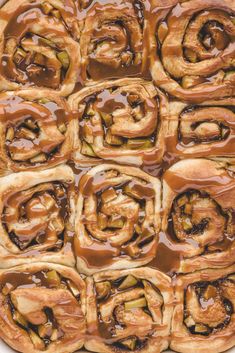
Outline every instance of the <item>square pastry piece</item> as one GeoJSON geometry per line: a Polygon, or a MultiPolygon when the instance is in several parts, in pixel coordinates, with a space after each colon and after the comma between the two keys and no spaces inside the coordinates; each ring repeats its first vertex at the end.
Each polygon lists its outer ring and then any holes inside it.
{"type": "Polygon", "coordinates": [[[4,270],[0,271],[0,330],[1,338],[14,349],[20,352],[24,352],[37,353],[41,352],[54,353],[70,353],[76,351],[82,347],[84,343],[86,328],[86,288],[85,283],[80,276],[74,269],[56,264],[34,263],[34,264],[18,266],[8,270],[4,270]]]}
{"type": "Polygon", "coordinates": [[[172,323],[171,348],[177,352],[186,353],[215,353],[222,352],[234,346],[235,342],[235,265],[224,269],[212,269],[201,271],[178,277],[176,281],[175,292],[175,304],[172,323]]]}
{"type": "Polygon", "coordinates": [[[129,351],[143,353],[159,353],[168,348],[172,312],[173,308],[173,292],[170,278],[161,272],[146,267],[137,269],[118,271],[109,271],[98,273],[87,279],[87,296],[88,300],[87,315],[88,335],[85,346],[90,351],[102,353],[112,353],[129,351]]]}
{"type": "Polygon", "coordinates": [[[69,97],[69,103],[71,108],[77,116],[77,130],[75,146],[75,151],[72,158],[79,164],[96,164],[107,160],[136,166],[147,165],[153,165],[161,162],[164,152],[164,140],[162,124],[162,117],[166,112],[167,104],[167,100],[164,94],[160,93],[151,82],[139,79],[126,79],[112,81],[108,81],[88,87],[69,97]]]}
{"type": "Polygon", "coordinates": [[[160,218],[161,184],[159,180],[145,173],[137,168],[107,164],[95,167],[88,172],[80,179],[78,198],[76,208],[75,235],[75,252],[77,260],[77,267],[79,272],[87,274],[93,273],[103,269],[118,269],[127,267],[131,268],[146,264],[154,258],[157,244],[160,227],[160,218]]]}
{"type": "Polygon", "coordinates": [[[67,166],[62,165],[55,168],[37,172],[22,172],[9,175],[0,179],[0,231],[1,235],[0,240],[0,267],[3,268],[25,263],[29,263],[37,261],[49,261],[73,266],[74,262],[74,258],[72,250],[73,227],[72,222],[74,218],[74,199],[73,182],[74,176],[71,169],[67,166]]]}
{"type": "Polygon", "coordinates": [[[163,176],[163,214],[162,229],[166,233],[169,243],[181,256],[180,272],[192,272],[199,269],[222,267],[226,267],[234,262],[235,250],[235,244],[234,240],[235,230],[234,216],[235,208],[235,182],[234,165],[230,165],[222,162],[218,162],[206,159],[189,159],[177,163],[167,170],[163,176]]]}

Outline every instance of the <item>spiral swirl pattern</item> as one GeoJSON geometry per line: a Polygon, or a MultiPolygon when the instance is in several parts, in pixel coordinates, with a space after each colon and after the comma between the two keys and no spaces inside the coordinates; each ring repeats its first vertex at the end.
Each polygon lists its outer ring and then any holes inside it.
{"type": "Polygon", "coordinates": [[[235,346],[235,81],[235,0],[0,0],[0,338],[14,350],[24,353],[69,353],[86,351],[98,353],[160,353],[167,350],[183,353],[220,353],[235,346]]]}
{"type": "Polygon", "coordinates": [[[77,272],[64,266],[48,264],[37,263],[29,266],[24,265],[0,273],[0,326],[1,336],[16,349],[21,352],[25,352],[26,347],[31,353],[37,353],[45,351],[48,353],[56,352],[61,353],[68,353],[77,350],[83,346],[86,325],[85,320],[85,315],[86,311],[85,304],[85,284],[77,272]],[[13,339],[17,336],[17,340],[13,339]]]}
{"type": "Polygon", "coordinates": [[[100,1],[93,2],[85,13],[85,17],[83,21],[82,26],[80,41],[82,61],[82,74],[83,80],[91,79],[95,81],[106,78],[115,78],[129,76],[135,76],[141,73],[144,62],[143,59],[143,3],[139,1],[127,1],[120,0],[104,4],[100,1]]]}
{"type": "Polygon", "coordinates": [[[0,194],[1,198],[0,207],[1,221],[0,225],[1,233],[1,244],[0,251],[2,268],[21,263],[25,263],[37,260],[39,255],[41,261],[48,261],[69,264],[73,264],[73,257],[71,247],[71,239],[73,228],[71,222],[74,211],[70,209],[74,197],[72,187],[72,183],[74,178],[70,167],[61,166],[45,171],[37,172],[37,176],[34,172],[24,172],[5,177],[1,181],[0,194]]]}
{"type": "Polygon", "coordinates": [[[12,171],[15,172],[30,169],[43,169],[54,166],[68,160],[73,149],[74,139],[74,123],[73,116],[68,107],[65,101],[55,96],[50,92],[44,93],[28,89],[30,90],[22,90],[16,93],[12,92],[8,92],[0,94],[0,134],[1,136],[0,147],[2,170],[2,174],[12,171]]]}
{"type": "Polygon", "coordinates": [[[152,84],[146,81],[135,79],[124,79],[116,81],[105,82],[94,87],[86,88],[70,97],[69,102],[73,111],[77,113],[79,117],[76,150],[73,157],[78,164],[93,164],[97,163],[101,160],[110,160],[121,163],[137,165],[148,164],[153,164],[161,161],[164,150],[164,144],[161,117],[161,111],[163,111],[166,104],[166,97],[161,94],[159,98],[156,90],[152,84]]]}
{"type": "Polygon", "coordinates": [[[156,352],[158,353],[167,348],[168,343],[170,324],[170,319],[172,311],[173,293],[169,286],[170,284],[169,278],[165,275],[149,268],[141,268],[132,270],[102,272],[87,280],[88,299],[90,304],[87,315],[88,321],[88,330],[91,335],[84,346],[89,350],[108,353],[129,350],[133,352],[156,352]],[[94,336],[98,337],[94,340],[94,336]]]}
{"type": "Polygon", "coordinates": [[[233,195],[235,189],[233,169],[226,166],[225,164],[204,159],[192,160],[194,159],[179,162],[165,172],[163,179],[163,220],[162,229],[166,232],[171,243],[175,245],[183,259],[179,270],[182,272],[188,272],[209,267],[220,267],[227,266],[233,263],[234,249],[234,227],[233,214],[234,210],[233,195]]]}
{"type": "Polygon", "coordinates": [[[182,158],[191,157],[213,157],[220,158],[227,157],[234,158],[234,133],[235,121],[234,106],[235,100],[232,98],[209,102],[206,102],[202,105],[193,106],[178,102],[171,102],[169,105],[169,121],[167,121],[166,134],[166,147],[167,151],[175,156],[182,158]]]}
{"type": "Polygon", "coordinates": [[[151,72],[155,83],[172,95],[184,101],[194,101],[199,102],[204,100],[225,97],[234,95],[234,82],[235,78],[234,73],[234,59],[235,45],[234,41],[235,29],[234,19],[235,11],[234,2],[230,0],[195,0],[180,2],[173,0],[157,2],[157,5],[150,10],[149,16],[149,30],[151,33],[150,37],[151,72]]]}
{"type": "Polygon", "coordinates": [[[0,47],[1,66],[0,75],[1,79],[0,90],[13,90],[23,86],[35,86],[41,88],[49,88],[54,90],[61,95],[66,96],[72,92],[79,77],[80,55],[79,45],[76,41],[79,34],[78,24],[75,17],[71,16],[71,12],[76,14],[75,3],[71,0],[66,1],[66,5],[60,0],[37,1],[23,0],[16,1],[8,0],[2,8],[2,16],[0,23],[1,49],[0,47]]]}
{"type": "Polygon", "coordinates": [[[154,256],[160,224],[159,220],[160,204],[160,183],[158,179],[151,177],[147,174],[135,168],[111,165],[102,165],[92,169],[82,177],[79,186],[79,195],[77,205],[77,215],[75,227],[76,236],[75,239],[75,251],[77,256],[77,260],[78,269],[83,273],[93,273],[99,268],[119,268],[126,265],[133,267],[149,262],[154,256]]]}
{"type": "Polygon", "coordinates": [[[235,290],[235,285],[234,266],[221,270],[212,270],[202,271],[184,276],[179,276],[176,282],[176,303],[173,315],[172,329],[171,348],[179,352],[194,351],[195,349],[200,353],[205,352],[205,348],[211,353],[215,350],[219,352],[231,348],[234,344],[235,316],[234,312],[235,306],[234,298],[235,290]]]}

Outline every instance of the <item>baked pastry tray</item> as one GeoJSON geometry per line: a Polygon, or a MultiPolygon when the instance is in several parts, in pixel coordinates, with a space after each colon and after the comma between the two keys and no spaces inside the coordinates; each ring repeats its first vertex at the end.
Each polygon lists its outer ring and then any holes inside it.
{"type": "Polygon", "coordinates": [[[235,0],[0,0],[0,340],[0,352],[51,353],[93,352],[100,353],[159,353],[163,352],[208,353],[235,352],[235,301],[235,0]]]}

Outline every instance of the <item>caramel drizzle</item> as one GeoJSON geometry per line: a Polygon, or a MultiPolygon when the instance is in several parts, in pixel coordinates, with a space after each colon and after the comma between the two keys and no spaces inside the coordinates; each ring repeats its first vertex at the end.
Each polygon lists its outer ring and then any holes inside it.
{"type": "Polygon", "coordinates": [[[224,105],[225,102],[221,101],[221,106],[212,105],[200,106],[188,106],[184,109],[182,108],[177,109],[170,114],[169,129],[168,133],[166,133],[167,152],[180,157],[197,157],[232,156],[234,149],[234,121],[235,123],[234,107],[229,105],[229,100],[227,101],[228,105],[224,105]]]}
{"type": "Polygon", "coordinates": [[[39,250],[52,249],[57,252],[63,245],[66,238],[66,220],[68,216],[68,209],[67,192],[65,186],[59,183],[46,183],[44,184],[40,184],[32,188],[12,195],[5,200],[5,206],[2,217],[2,221],[11,240],[14,244],[18,246],[20,250],[24,251],[31,248],[39,250]]]}
{"type": "MultiPolygon", "coordinates": [[[[128,348],[132,350],[144,348],[154,332],[156,325],[161,324],[163,314],[162,312],[163,298],[158,289],[152,285],[149,281],[139,279],[129,274],[128,276],[119,278],[114,281],[107,280],[102,282],[95,283],[95,289],[97,301],[97,305],[99,322],[98,326],[99,336],[105,339],[105,343],[120,349],[128,348]]],[[[95,336],[98,333],[92,332],[95,336]]]]}
{"type": "Polygon", "coordinates": [[[231,8],[229,2],[223,3],[211,0],[205,1],[197,0],[196,2],[189,1],[175,4],[172,0],[172,6],[164,6],[151,8],[147,16],[148,18],[150,31],[152,36],[151,39],[155,38],[155,46],[151,47],[151,68],[152,75],[156,83],[165,90],[176,97],[182,100],[198,102],[206,99],[219,98],[233,95],[234,91],[234,75],[233,71],[234,65],[232,58],[234,54],[235,47],[234,38],[234,8],[231,1],[231,8]]]}
{"type": "Polygon", "coordinates": [[[235,289],[234,276],[233,274],[225,278],[212,282],[200,282],[190,285],[186,288],[185,295],[184,324],[192,335],[197,335],[208,336],[214,334],[220,330],[225,328],[229,325],[231,318],[234,313],[234,297],[235,289]]]}
{"type": "Polygon", "coordinates": [[[6,325],[10,327],[14,326],[21,334],[28,335],[35,349],[44,350],[56,341],[62,344],[69,343],[73,338],[80,339],[84,336],[85,322],[84,314],[81,309],[81,302],[80,298],[81,290],[73,281],[65,277],[54,269],[44,269],[38,272],[30,272],[26,271],[20,272],[10,270],[6,274],[2,275],[0,287],[1,289],[0,300],[5,309],[0,311],[0,316],[4,318],[6,325]]]}
{"type": "Polygon", "coordinates": [[[138,1],[126,1],[118,0],[114,5],[109,2],[103,3],[95,2],[90,5],[85,11],[80,14],[81,21],[84,21],[83,28],[81,34],[81,50],[84,60],[84,64],[82,69],[83,79],[99,80],[105,78],[116,78],[126,76],[139,76],[142,70],[143,60],[142,62],[143,50],[143,9],[142,2],[138,1]]]}
{"type": "Polygon", "coordinates": [[[163,152],[163,143],[160,131],[159,106],[159,102],[153,97],[156,92],[150,87],[139,84],[131,83],[126,87],[114,87],[106,88],[96,94],[86,97],[84,101],[79,104],[78,109],[80,117],[80,137],[81,143],[80,150],[81,154],[89,158],[113,159],[119,161],[125,162],[125,155],[128,162],[138,164],[150,164],[159,159],[163,152]],[[150,92],[148,93],[148,87],[150,92]]]}
{"type": "Polygon", "coordinates": [[[221,168],[218,163],[218,169],[208,161],[211,165],[206,167],[211,168],[209,174],[205,168],[207,160],[202,160],[200,167],[202,170],[199,178],[197,171],[193,172],[190,178],[185,177],[178,171],[172,172],[169,170],[164,175],[164,181],[168,184],[171,189],[173,197],[169,207],[168,220],[164,218],[164,227],[168,224],[166,231],[167,238],[170,243],[170,247],[180,252],[184,259],[205,254],[219,253],[227,250],[233,246],[234,240],[234,215],[233,206],[231,202],[233,193],[235,192],[233,171],[226,168],[221,168]]]}
{"type": "Polygon", "coordinates": [[[4,30],[4,51],[2,57],[1,73],[7,79],[25,85],[33,85],[55,89],[60,89],[62,84],[68,81],[70,76],[73,60],[70,56],[72,46],[77,51],[77,44],[73,42],[71,36],[77,37],[78,29],[78,25],[76,24],[75,17],[71,16],[71,11],[76,15],[75,7],[72,1],[68,0],[65,5],[48,0],[44,2],[36,1],[17,8],[13,16],[8,19],[8,23],[4,30]]]}
{"type": "Polygon", "coordinates": [[[2,142],[2,152],[5,153],[6,165],[10,159],[10,168],[15,169],[29,166],[36,167],[49,162],[53,163],[65,160],[69,157],[65,147],[66,134],[71,114],[61,107],[56,103],[46,99],[40,99],[36,102],[26,101],[19,97],[14,97],[0,102],[0,117],[5,137],[2,142]]]}
{"type": "Polygon", "coordinates": [[[84,247],[78,239],[75,240],[76,253],[84,259],[91,267],[104,266],[108,264],[118,257],[130,257],[134,259],[149,257],[152,258],[153,252],[156,245],[156,236],[154,214],[154,201],[155,193],[152,187],[151,183],[120,173],[114,170],[109,170],[105,172],[97,174],[93,177],[86,175],[82,177],[79,186],[79,190],[82,194],[84,198],[83,218],[81,220],[84,228],[85,236],[93,238],[88,247],[84,247]]]}

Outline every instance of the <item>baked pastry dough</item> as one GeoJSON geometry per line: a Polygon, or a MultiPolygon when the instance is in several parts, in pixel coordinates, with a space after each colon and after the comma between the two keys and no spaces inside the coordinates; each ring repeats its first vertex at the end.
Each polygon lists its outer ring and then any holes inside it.
{"type": "Polygon", "coordinates": [[[49,261],[74,266],[74,258],[71,246],[73,236],[74,206],[74,197],[73,184],[74,176],[71,169],[67,166],[62,165],[55,168],[37,172],[24,172],[12,174],[0,179],[0,213],[1,217],[0,228],[0,267],[4,268],[24,263],[29,263],[37,261],[49,261]]]}
{"type": "MultiPolygon", "coordinates": [[[[75,4],[76,3],[79,10],[80,11],[82,12],[79,15],[81,16],[83,10],[87,9],[91,4],[92,4],[93,0],[75,0],[75,4]]],[[[84,13],[83,15],[85,16],[84,13]]]]}
{"type": "Polygon", "coordinates": [[[228,98],[219,100],[206,102],[200,105],[191,105],[181,102],[171,101],[169,105],[169,120],[167,117],[165,130],[166,148],[167,152],[179,158],[205,157],[218,158],[229,157],[234,159],[235,155],[235,115],[234,111],[235,103],[235,98],[228,98]]]}
{"type": "Polygon", "coordinates": [[[161,185],[159,179],[150,176],[137,168],[104,164],[92,169],[81,178],[79,185],[79,191],[76,209],[75,232],[75,252],[77,259],[77,267],[80,273],[90,274],[102,269],[115,269],[136,267],[147,263],[151,261],[155,255],[156,247],[158,240],[158,235],[160,228],[160,215],[161,185]]]}
{"type": "Polygon", "coordinates": [[[224,267],[233,263],[235,254],[234,231],[234,220],[233,216],[235,206],[234,202],[235,188],[234,167],[225,163],[213,161],[206,159],[190,159],[181,161],[177,163],[167,170],[163,176],[163,212],[162,229],[167,235],[169,241],[181,255],[181,264],[179,272],[192,272],[199,269],[209,268],[224,267]]]}
{"type": "Polygon", "coordinates": [[[0,0],[0,337],[13,348],[23,353],[72,353],[83,348],[96,353],[160,353],[170,347],[180,353],[218,353],[235,346],[235,113],[235,0],[0,0]]]}
{"type": "Polygon", "coordinates": [[[78,113],[78,131],[77,136],[76,149],[73,158],[78,165],[99,163],[102,160],[110,160],[120,163],[137,165],[152,165],[160,162],[164,152],[164,142],[161,118],[161,115],[166,114],[167,103],[166,98],[163,94],[157,92],[155,88],[150,82],[139,79],[122,79],[120,80],[103,82],[94,86],[90,86],[69,97],[69,103],[73,111],[78,113]]]}
{"type": "Polygon", "coordinates": [[[171,348],[177,352],[186,353],[205,353],[203,352],[214,353],[223,352],[235,345],[235,316],[234,312],[235,302],[235,265],[224,269],[211,269],[197,272],[183,276],[179,276],[176,281],[175,294],[175,304],[172,323],[171,348]]]}
{"type": "Polygon", "coordinates": [[[235,91],[234,56],[235,51],[234,42],[235,29],[234,20],[235,5],[233,0],[191,0],[187,1],[171,0],[152,0],[147,17],[148,25],[148,33],[151,63],[151,73],[155,83],[167,92],[183,101],[198,102],[204,101],[210,99],[226,97],[234,95],[235,91]]]}
{"type": "Polygon", "coordinates": [[[144,9],[144,4],[134,0],[117,0],[114,2],[110,1],[105,3],[101,0],[90,2],[90,7],[87,7],[88,0],[79,2],[86,10],[80,21],[81,33],[80,38],[80,42],[82,61],[81,70],[82,68],[82,77],[84,81],[91,80],[96,81],[107,78],[116,78],[130,76],[135,76],[144,71],[145,62],[143,50],[143,25],[144,19],[143,15],[144,9]]]}
{"type": "Polygon", "coordinates": [[[69,159],[74,146],[75,130],[76,124],[66,102],[49,91],[44,91],[32,89],[27,89],[13,92],[0,93],[0,166],[1,174],[12,172],[23,171],[29,169],[44,169],[65,162],[69,159]]]}
{"type": "Polygon", "coordinates": [[[173,294],[170,278],[161,272],[146,267],[137,269],[118,271],[109,271],[98,273],[91,277],[87,278],[87,300],[88,302],[87,313],[88,336],[84,346],[89,350],[95,352],[109,353],[114,352],[125,352],[127,349],[133,352],[150,353],[159,353],[168,348],[172,312],[173,308],[173,294]]]}
{"type": "Polygon", "coordinates": [[[2,339],[14,349],[20,352],[40,353],[44,351],[48,353],[70,353],[75,351],[83,346],[86,328],[86,290],[85,283],[80,276],[74,269],[56,264],[35,263],[28,265],[24,265],[12,268],[8,270],[0,271],[0,334],[2,339]]]}
{"type": "Polygon", "coordinates": [[[66,6],[63,1],[53,0],[42,1],[20,0],[8,0],[1,9],[0,30],[0,39],[1,43],[0,52],[1,63],[0,76],[0,90],[15,90],[22,86],[35,86],[39,88],[51,88],[60,95],[66,96],[70,94],[73,90],[77,81],[79,81],[80,55],[79,43],[77,41],[79,33],[78,23],[76,19],[76,9],[73,0],[66,0],[66,6]]]}

